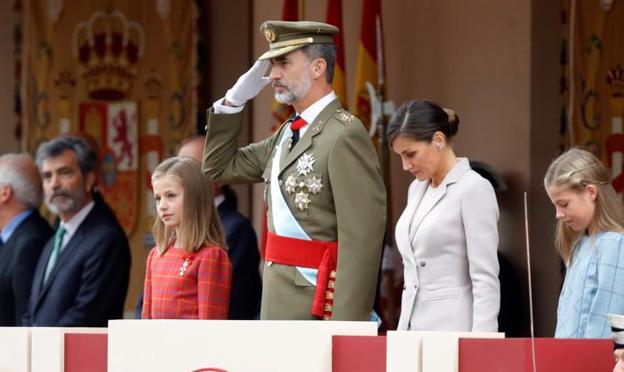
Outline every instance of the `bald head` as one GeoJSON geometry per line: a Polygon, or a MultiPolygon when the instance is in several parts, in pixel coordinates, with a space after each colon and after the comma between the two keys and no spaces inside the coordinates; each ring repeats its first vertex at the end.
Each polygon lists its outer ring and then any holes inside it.
{"type": "Polygon", "coordinates": [[[196,136],[184,141],[178,152],[178,156],[188,156],[193,158],[197,160],[201,163],[202,162],[204,146],[205,138],[201,136],[196,136]]]}
{"type": "MultiPolygon", "coordinates": [[[[201,136],[196,136],[190,138],[183,142],[178,152],[177,156],[187,156],[195,159],[201,163],[203,162],[203,154],[205,142],[205,137],[201,136]]],[[[214,195],[217,196],[222,194],[221,184],[216,181],[212,180],[211,183],[214,195]]]]}
{"type": "Polygon", "coordinates": [[[3,189],[9,186],[13,197],[18,204],[23,208],[38,208],[41,202],[42,196],[42,183],[40,175],[36,166],[31,156],[24,153],[19,154],[13,153],[0,156],[0,185],[3,189]]]}

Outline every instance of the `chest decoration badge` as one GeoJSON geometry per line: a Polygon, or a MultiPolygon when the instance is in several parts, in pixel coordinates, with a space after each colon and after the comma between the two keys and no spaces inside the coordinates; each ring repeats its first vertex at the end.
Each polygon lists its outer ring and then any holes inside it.
{"type": "Polygon", "coordinates": [[[311,202],[309,198],[309,194],[306,192],[302,191],[295,194],[295,203],[298,209],[302,211],[306,210],[311,202]]]}
{"type": "Polygon", "coordinates": [[[314,176],[307,178],[305,181],[306,185],[305,185],[310,193],[314,194],[318,194],[324,186],[319,178],[318,178],[314,176]]]}
{"type": "Polygon", "coordinates": [[[315,176],[311,176],[308,174],[314,171],[313,165],[317,161],[312,154],[303,154],[298,160],[296,168],[297,172],[288,176],[285,182],[285,189],[288,194],[294,194],[294,202],[297,208],[301,211],[308,209],[311,202],[310,194],[314,195],[319,194],[321,190],[324,186],[321,179],[315,176]]]}
{"type": "Polygon", "coordinates": [[[313,155],[304,153],[298,160],[297,163],[297,169],[298,175],[304,175],[304,176],[313,171],[313,165],[316,161],[316,160],[313,155]]]}

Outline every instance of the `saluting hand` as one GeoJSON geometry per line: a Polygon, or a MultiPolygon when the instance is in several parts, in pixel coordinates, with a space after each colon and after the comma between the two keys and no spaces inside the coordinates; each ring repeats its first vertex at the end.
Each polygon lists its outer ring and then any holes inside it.
{"type": "Polygon", "coordinates": [[[239,77],[239,78],[232,88],[228,90],[225,96],[226,104],[230,104],[234,106],[240,106],[245,104],[249,100],[253,98],[265,87],[270,83],[270,78],[265,75],[268,69],[270,62],[267,60],[257,60],[254,64],[246,73],[239,77]]]}

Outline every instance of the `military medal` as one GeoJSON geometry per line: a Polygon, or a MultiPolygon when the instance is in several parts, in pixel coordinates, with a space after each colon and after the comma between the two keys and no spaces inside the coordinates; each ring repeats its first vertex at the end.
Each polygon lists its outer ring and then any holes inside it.
{"type": "Polygon", "coordinates": [[[300,211],[304,211],[308,208],[311,201],[308,196],[307,192],[302,191],[295,194],[295,203],[297,207],[300,211]]]}
{"type": "Polygon", "coordinates": [[[316,160],[313,155],[304,153],[298,160],[297,165],[297,169],[298,175],[304,175],[304,176],[313,171],[313,165],[316,161],[316,160]]]}
{"type": "Polygon", "coordinates": [[[308,191],[313,194],[318,194],[321,190],[324,185],[322,184],[321,179],[318,178],[314,176],[310,177],[311,178],[306,179],[306,186],[308,191]]]}
{"type": "Polygon", "coordinates": [[[285,184],[286,186],[286,191],[290,194],[291,194],[296,191],[296,186],[297,188],[298,182],[297,177],[293,174],[289,176],[288,177],[285,184]]]}
{"type": "Polygon", "coordinates": [[[310,194],[317,195],[324,186],[321,179],[312,175],[308,176],[308,174],[314,171],[313,164],[317,161],[312,154],[304,154],[298,159],[297,166],[297,174],[294,173],[288,176],[285,182],[285,191],[289,194],[295,194],[294,201],[297,208],[301,211],[308,209],[311,202],[310,194]]]}

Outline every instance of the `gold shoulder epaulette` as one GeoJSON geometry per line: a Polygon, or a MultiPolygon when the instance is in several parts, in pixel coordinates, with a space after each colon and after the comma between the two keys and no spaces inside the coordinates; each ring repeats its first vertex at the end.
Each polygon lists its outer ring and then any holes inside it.
{"type": "Polygon", "coordinates": [[[349,124],[353,122],[356,118],[354,115],[347,111],[346,111],[341,108],[340,108],[336,110],[336,114],[335,117],[339,120],[346,124],[349,124]]]}

